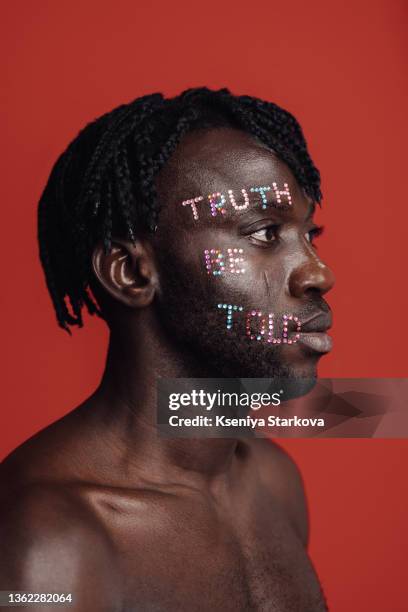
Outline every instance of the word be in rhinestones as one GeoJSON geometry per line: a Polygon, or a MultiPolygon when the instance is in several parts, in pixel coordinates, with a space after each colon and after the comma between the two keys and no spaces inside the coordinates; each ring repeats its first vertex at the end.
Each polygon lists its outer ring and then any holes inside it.
{"type": "MultiPolygon", "coordinates": [[[[261,199],[261,208],[265,209],[270,205],[292,204],[292,199],[288,183],[283,183],[283,189],[279,189],[277,183],[273,182],[271,185],[259,186],[254,186],[249,189],[250,192],[259,194],[261,199]],[[273,201],[269,203],[266,194],[271,191],[273,195],[273,201]],[[287,202],[282,202],[283,197],[287,202]]],[[[213,217],[227,214],[227,199],[226,195],[220,192],[214,192],[206,197],[202,196],[198,196],[186,200],[182,202],[182,206],[190,206],[194,220],[198,221],[200,217],[199,214],[197,204],[208,199],[210,214],[213,217]]],[[[243,199],[244,204],[238,204],[234,195],[234,190],[228,189],[228,200],[233,210],[246,210],[251,204],[247,189],[240,189],[243,199]]]]}
{"type": "Polygon", "coordinates": [[[244,258],[242,256],[243,252],[243,248],[227,248],[227,257],[225,257],[222,251],[218,249],[204,249],[204,258],[207,274],[215,276],[220,276],[226,272],[237,274],[241,274],[245,272],[245,268],[238,266],[244,262],[244,258]],[[226,268],[226,259],[228,264],[226,268]]]}
{"type": "MultiPolygon", "coordinates": [[[[252,309],[244,313],[245,321],[245,334],[250,340],[263,341],[274,344],[295,344],[300,337],[301,323],[298,317],[292,314],[286,314],[282,315],[283,328],[281,337],[274,337],[274,325],[275,315],[272,313],[264,313],[258,309],[252,309]],[[295,329],[291,336],[289,336],[289,325],[290,321],[295,329]]],[[[233,314],[237,312],[243,312],[243,306],[222,303],[217,305],[218,309],[225,310],[227,315],[226,328],[231,331],[233,325],[233,314]]]]}

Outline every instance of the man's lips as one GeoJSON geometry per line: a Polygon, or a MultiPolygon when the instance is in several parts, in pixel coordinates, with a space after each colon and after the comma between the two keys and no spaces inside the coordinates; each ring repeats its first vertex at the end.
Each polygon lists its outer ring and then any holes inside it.
{"type": "Polygon", "coordinates": [[[296,334],[298,342],[317,352],[326,353],[331,350],[333,343],[332,338],[325,332],[332,327],[332,316],[330,311],[328,312],[318,312],[311,316],[304,322],[300,319],[301,325],[301,330],[296,334]]]}
{"type": "Polygon", "coordinates": [[[331,337],[327,333],[323,332],[309,332],[305,333],[299,332],[298,335],[297,342],[298,342],[317,352],[324,353],[329,352],[332,348],[333,342],[331,337]]]}
{"type": "Polygon", "coordinates": [[[321,311],[310,316],[310,317],[303,321],[301,317],[299,318],[301,325],[301,333],[320,332],[325,332],[332,327],[332,317],[331,312],[323,312],[321,311]]]}

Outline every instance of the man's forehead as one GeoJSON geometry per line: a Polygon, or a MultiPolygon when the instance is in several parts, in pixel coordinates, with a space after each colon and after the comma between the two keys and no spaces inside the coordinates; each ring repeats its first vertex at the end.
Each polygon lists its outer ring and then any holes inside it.
{"type": "Polygon", "coordinates": [[[230,189],[239,189],[257,185],[267,184],[274,180],[279,183],[288,182],[294,190],[296,182],[289,168],[274,152],[245,132],[231,128],[218,128],[203,132],[197,130],[186,135],[164,169],[159,173],[157,183],[159,194],[167,196],[171,201],[182,200],[197,196],[230,189]]]}

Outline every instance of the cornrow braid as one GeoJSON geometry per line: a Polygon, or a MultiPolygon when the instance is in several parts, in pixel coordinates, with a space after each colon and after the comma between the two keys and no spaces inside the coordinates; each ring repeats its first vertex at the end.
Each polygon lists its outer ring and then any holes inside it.
{"type": "Polygon", "coordinates": [[[70,334],[70,326],[83,326],[82,311],[84,305],[89,314],[103,315],[90,289],[92,251],[97,241],[101,241],[106,254],[111,250],[113,235],[122,235],[134,242],[140,232],[155,232],[159,221],[160,206],[155,187],[155,176],[177,147],[184,134],[193,129],[222,125],[237,127],[256,137],[277,153],[290,168],[298,182],[315,202],[321,202],[320,174],[310,157],[301,127],[293,115],[273,103],[249,96],[234,96],[228,89],[212,90],[203,87],[189,89],[172,98],[165,98],[159,93],[150,94],[118,107],[87,125],[72,142],[54,165],[38,206],[38,229],[39,253],[45,274],[46,282],[54,306],[58,324],[70,334]]]}

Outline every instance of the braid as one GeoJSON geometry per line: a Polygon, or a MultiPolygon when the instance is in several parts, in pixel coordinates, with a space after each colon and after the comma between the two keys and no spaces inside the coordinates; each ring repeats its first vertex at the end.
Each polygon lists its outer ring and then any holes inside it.
{"type": "Polygon", "coordinates": [[[293,115],[273,103],[249,96],[235,96],[226,88],[214,91],[204,87],[188,89],[176,97],[165,99],[161,93],[150,94],[118,107],[86,126],[57,160],[39,203],[38,212],[38,228],[39,252],[48,288],[55,310],[58,324],[69,333],[72,325],[83,326],[82,311],[84,304],[88,312],[104,318],[90,288],[92,250],[96,242],[101,240],[106,254],[111,250],[113,234],[124,235],[134,243],[139,232],[146,231],[154,232],[158,224],[160,205],[157,197],[154,178],[175,150],[184,134],[196,128],[223,125],[237,127],[255,136],[273,150],[291,169],[296,179],[310,197],[317,202],[321,202],[320,173],[311,160],[301,127],[293,115]]]}
{"type": "MultiPolygon", "coordinates": [[[[59,274],[59,264],[62,260],[60,248],[61,246],[59,238],[59,225],[56,217],[57,207],[52,205],[53,199],[51,192],[53,188],[53,175],[58,178],[58,174],[63,177],[63,169],[60,167],[67,162],[64,156],[60,156],[54,167],[54,169],[46,188],[40,201],[38,209],[38,236],[40,257],[45,273],[47,287],[54,305],[58,322],[61,327],[71,334],[71,332],[68,326],[76,323],[75,318],[70,315],[64,301],[59,298],[63,290],[60,284],[62,280],[59,274]]],[[[55,182],[56,191],[55,198],[57,201],[61,194],[60,185],[60,181],[56,177],[55,182]]]]}
{"type": "Polygon", "coordinates": [[[131,175],[128,162],[127,150],[123,148],[115,151],[114,161],[114,165],[116,177],[116,190],[117,200],[119,207],[119,211],[126,227],[126,234],[133,243],[135,242],[135,235],[131,218],[131,209],[134,208],[134,200],[132,190],[132,186],[131,175]]]}
{"type": "Polygon", "coordinates": [[[113,218],[112,211],[112,186],[111,182],[107,182],[106,189],[106,214],[103,221],[103,232],[105,255],[109,252],[111,248],[112,236],[113,218]]]}

